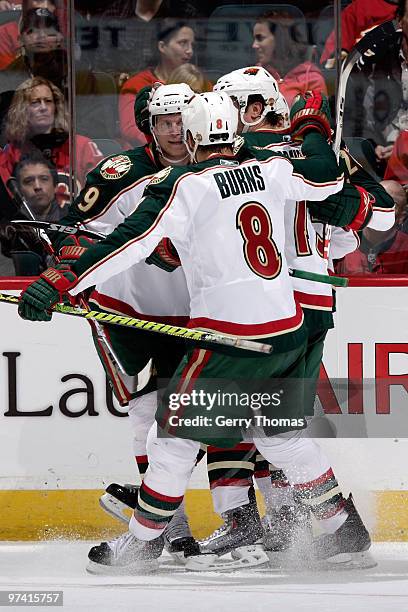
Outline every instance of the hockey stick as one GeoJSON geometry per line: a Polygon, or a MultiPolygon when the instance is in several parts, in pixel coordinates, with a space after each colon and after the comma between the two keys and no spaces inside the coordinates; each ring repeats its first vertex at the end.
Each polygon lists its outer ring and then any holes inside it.
{"type": "Polygon", "coordinates": [[[354,46],[342,64],[339,81],[339,86],[337,94],[335,138],[333,148],[337,158],[339,157],[343,128],[345,97],[348,80],[352,70],[356,66],[363,67],[367,59],[380,57],[387,51],[388,47],[387,43],[394,37],[396,30],[396,25],[394,21],[387,21],[371,30],[359,41],[354,46]]]}
{"type": "MultiPolygon", "coordinates": [[[[144,320],[127,316],[119,315],[103,311],[89,311],[83,308],[79,308],[57,303],[51,310],[55,312],[80,317],[92,321],[134,329],[149,331],[185,340],[196,342],[203,342],[232,347],[241,349],[269,354],[273,351],[273,347],[270,345],[236,337],[219,334],[162,323],[144,320]]],[[[19,297],[9,294],[0,293],[0,302],[17,305],[19,302],[19,297]]]]}
{"type": "Polygon", "coordinates": [[[66,226],[61,224],[48,222],[44,221],[30,220],[13,220],[10,224],[31,227],[35,229],[42,229],[45,231],[63,233],[63,234],[72,235],[80,234],[89,238],[99,240],[104,239],[105,235],[98,232],[93,231],[73,226],[66,226]]]}
{"type": "MultiPolygon", "coordinates": [[[[19,220],[13,220],[10,224],[31,227],[38,229],[44,229],[44,231],[57,232],[69,235],[74,235],[79,233],[93,239],[103,239],[107,236],[103,234],[73,226],[66,226],[54,223],[41,221],[19,220]]],[[[291,276],[338,286],[347,286],[348,280],[344,278],[334,276],[330,277],[320,274],[297,269],[290,269],[289,273],[291,276]]]]}
{"type": "MultiPolygon", "coordinates": [[[[396,23],[393,21],[387,21],[372,29],[359,41],[356,43],[342,64],[339,80],[339,84],[336,103],[336,115],[335,136],[333,144],[333,149],[338,162],[340,154],[340,150],[343,132],[344,116],[345,99],[348,80],[353,69],[356,66],[362,69],[367,60],[381,57],[388,49],[388,43],[395,36],[396,28],[396,23]]],[[[324,227],[324,241],[330,241],[331,233],[331,226],[326,224],[324,227]]]]}
{"type": "Polygon", "coordinates": [[[305,271],[297,269],[289,269],[289,275],[295,278],[299,278],[332,285],[340,287],[347,287],[349,283],[349,279],[345,277],[334,276],[330,276],[322,274],[305,271]]]}

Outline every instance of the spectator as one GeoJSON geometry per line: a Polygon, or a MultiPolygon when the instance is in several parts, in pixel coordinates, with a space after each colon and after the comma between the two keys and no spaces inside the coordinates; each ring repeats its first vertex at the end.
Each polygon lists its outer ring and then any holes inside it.
{"type": "MultiPolygon", "coordinates": [[[[404,129],[399,135],[393,147],[391,155],[388,160],[387,166],[385,172],[384,179],[388,179],[398,181],[404,188],[408,188],[408,130],[404,129]]],[[[400,119],[400,126],[402,122],[402,118],[400,119]]]]}
{"type": "Polygon", "coordinates": [[[156,65],[138,73],[125,82],[121,90],[119,98],[119,113],[121,134],[124,141],[134,146],[146,143],[145,136],[136,128],[134,116],[134,106],[136,95],[141,88],[157,82],[166,84],[171,72],[181,65],[190,62],[193,54],[194,38],[194,33],[192,29],[186,22],[170,20],[163,20],[159,27],[157,48],[159,56],[156,65]]]}
{"type": "Polygon", "coordinates": [[[205,91],[211,91],[213,85],[208,81],[206,80],[204,75],[196,65],[187,63],[189,64],[183,64],[174,70],[170,75],[167,84],[171,84],[186,83],[196,93],[201,93],[205,91]]]}
{"type": "Polygon", "coordinates": [[[271,11],[260,16],[253,27],[253,43],[252,47],[256,53],[258,65],[262,66],[267,69],[278,82],[280,91],[290,106],[297,94],[314,89],[321,91],[327,96],[327,88],[323,77],[318,67],[311,62],[306,60],[307,45],[294,40],[290,32],[289,26],[293,19],[289,15],[285,16],[284,13],[271,11]]]}
{"type": "Polygon", "coordinates": [[[388,193],[393,197],[396,208],[396,218],[395,225],[388,231],[377,231],[370,228],[363,229],[361,236],[361,243],[359,249],[347,255],[336,264],[336,273],[345,275],[388,274],[408,274],[408,235],[400,230],[407,217],[407,195],[401,185],[395,181],[386,180],[381,183],[388,193]]]}
{"type": "MultiPolygon", "coordinates": [[[[60,205],[64,204],[70,196],[69,188],[71,172],[69,152],[68,121],[64,98],[60,90],[52,83],[40,77],[35,77],[26,81],[16,90],[8,113],[5,134],[8,143],[4,149],[4,156],[7,169],[11,176],[15,164],[20,160],[23,155],[29,154],[35,149],[40,150],[45,157],[54,164],[58,173],[58,201],[60,205]]],[[[76,176],[76,182],[78,191],[84,183],[85,176],[103,157],[96,145],[89,138],[77,134],[75,138],[76,176]]]]}
{"type": "MultiPolygon", "coordinates": [[[[58,222],[65,214],[56,201],[57,179],[56,169],[39,152],[35,152],[23,157],[13,170],[16,189],[25,200],[30,209],[37,220],[53,222],[58,222]]],[[[10,275],[16,274],[22,276],[39,274],[49,263],[42,243],[37,234],[33,229],[7,223],[0,226],[0,243],[3,256],[12,260],[13,269],[10,262],[4,271],[10,275]]],[[[13,215],[14,218],[22,215],[13,215]]]]}
{"type": "Polygon", "coordinates": [[[25,199],[36,219],[44,221],[57,222],[65,215],[65,211],[59,206],[56,200],[58,183],[58,175],[56,169],[49,161],[44,158],[40,152],[34,151],[29,154],[22,157],[15,167],[13,172],[18,190],[25,199]]]}
{"type": "Polygon", "coordinates": [[[64,38],[60,30],[59,23],[54,13],[44,8],[30,9],[22,18],[20,26],[20,52],[16,59],[8,65],[7,69],[0,72],[0,91],[14,91],[25,80],[33,76],[40,76],[51,81],[61,89],[64,87],[67,70],[67,62],[66,51],[64,47],[64,38]]]}
{"type": "Polygon", "coordinates": [[[386,165],[391,155],[395,141],[404,125],[408,106],[408,88],[405,84],[408,67],[408,0],[398,0],[396,15],[400,29],[396,31],[394,35],[382,53],[380,48],[375,56],[366,62],[361,73],[353,73],[348,88],[345,109],[345,133],[349,136],[361,136],[371,141],[375,149],[377,164],[375,168],[378,175],[384,176],[386,165]]]}
{"type": "MultiPolygon", "coordinates": [[[[341,11],[341,42],[342,58],[346,57],[348,53],[352,48],[362,37],[368,30],[386,21],[394,19],[398,0],[355,0],[341,11]]],[[[335,64],[334,54],[335,50],[335,35],[333,31],[328,38],[322,53],[320,61],[327,69],[333,68],[335,64]]]]}
{"type": "MultiPolygon", "coordinates": [[[[0,26],[0,71],[8,67],[17,57],[21,51],[20,38],[20,33],[19,29],[21,25],[16,19],[0,26]]],[[[23,14],[27,14],[28,11],[39,8],[45,9],[54,14],[56,9],[55,0],[24,0],[22,8],[23,14]]],[[[14,9],[6,9],[10,11],[14,9]]]]}

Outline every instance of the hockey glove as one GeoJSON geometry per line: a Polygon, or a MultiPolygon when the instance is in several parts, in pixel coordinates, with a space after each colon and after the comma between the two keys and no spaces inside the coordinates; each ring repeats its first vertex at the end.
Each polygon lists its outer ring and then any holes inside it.
{"type": "Polygon", "coordinates": [[[153,90],[152,86],[146,86],[141,89],[138,93],[135,100],[134,107],[135,123],[139,130],[147,136],[151,136],[149,118],[149,104],[151,96],[153,90]]]}
{"type": "Polygon", "coordinates": [[[50,321],[52,317],[50,310],[54,305],[62,300],[62,296],[75,284],[77,277],[71,270],[58,270],[54,268],[49,268],[41,274],[39,279],[28,286],[26,290],[21,293],[18,309],[19,315],[24,319],[35,321],[50,321]]]}
{"type": "Polygon", "coordinates": [[[309,131],[317,131],[323,134],[327,140],[331,140],[330,113],[330,109],[328,99],[325,95],[316,90],[297,95],[292,106],[290,111],[291,127],[291,135],[293,140],[303,140],[305,134],[309,131]]]}
{"type": "Polygon", "coordinates": [[[72,235],[67,237],[62,243],[59,253],[59,264],[56,266],[58,270],[62,270],[69,269],[71,265],[75,263],[88,248],[94,244],[94,240],[83,236],[72,235]]]}
{"type": "Polygon", "coordinates": [[[172,272],[181,265],[181,263],[177,251],[169,238],[163,238],[149,257],[145,260],[147,264],[152,264],[168,272],[172,272]]]}
{"type": "Polygon", "coordinates": [[[346,183],[342,191],[336,194],[330,196],[322,202],[308,201],[308,207],[313,219],[335,226],[342,227],[356,231],[364,228],[370,220],[372,215],[372,207],[375,202],[375,197],[362,187],[346,183]]]}

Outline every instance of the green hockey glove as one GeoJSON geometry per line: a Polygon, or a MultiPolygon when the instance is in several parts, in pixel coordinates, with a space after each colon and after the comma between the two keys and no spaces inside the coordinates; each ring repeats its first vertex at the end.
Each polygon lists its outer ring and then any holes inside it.
{"type": "Polygon", "coordinates": [[[141,89],[138,93],[135,100],[134,107],[135,123],[139,130],[146,135],[151,135],[150,129],[149,116],[149,110],[148,108],[151,96],[153,90],[152,86],[146,86],[141,89]]]}
{"type": "Polygon", "coordinates": [[[49,268],[41,274],[39,279],[27,287],[21,294],[18,309],[19,315],[24,319],[35,321],[50,321],[52,317],[50,310],[54,305],[62,300],[62,296],[74,285],[77,280],[77,276],[70,270],[58,270],[54,268],[49,268]]]}
{"type": "Polygon", "coordinates": [[[364,228],[372,217],[372,207],[375,202],[375,197],[362,187],[346,183],[341,192],[330,196],[322,202],[310,201],[307,204],[313,219],[335,226],[342,227],[356,231],[364,228]]]}
{"type": "Polygon", "coordinates": [[[164,237],[160,242],[150,256],[145,260],[148,265],[152,264],[168,272],[171,272],[181,265],[181,263],[177,251],[169,238],[164,237]]]}
{"type": "Polygon", "coordinates": [[[298,94],[295,99],[290,111],[291,127],[291,135],[293,140],[303,140],[305,134],[309,131],[317,131],[323,134],[327,140],[331,140],[330,113],[330,109],[328,99],[325,95],[316,90],[308,91],[303,94],[298,94]]]}
{"type": "Polygon", "coordinates": [[[55,267],[59,270],[69,269],[71,265],[75,263],[88,248],[93,245],[95,241],[87,237],[83,236],[71,235],[63,240],[59,253],[59,264],[55,267]]]}

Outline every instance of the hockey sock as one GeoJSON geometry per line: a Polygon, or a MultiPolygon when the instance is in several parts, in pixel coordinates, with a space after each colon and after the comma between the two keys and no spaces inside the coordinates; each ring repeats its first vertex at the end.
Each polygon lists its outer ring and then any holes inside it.
{"type": "Polygon", "coordinates": [[[154,421],[155,412],[157,408],[157,390],[135,398],[130,401],[128,410],[129,420],[133,434],[133,448],[136,461],[141,478],[143,478],[148,466],[148,460],[146,448],[146,442],[148,433],[154,421]]]}
{"type": "Polygon", "coordinates": [[[279,435],[271,437],[264,437],[255,439],[258,449],[269,462],[283,470],[289,482],[293,488],[295,500],[308,506],[323,530],[329,533],[334,533],[343,523],[347,518],[347,513],[344,509],[345,501],[325,453],[311,438],[302,438],[300,432],[296,432],[292,435],[279,435]]]}
{"type": "Polygon", "coordinates": [[[254,464],[254,459],[255,447],[249,443],[241,443],[233,447],[228,449],[211,446],[207,447],[207,467],[211,493],[215,512],[221,515],[227,511],[247,504],[249,503],[248,494],[249,487],[252,485],[252,479],[254,464]]]}
{"type": "Polygon", "coordinates": [[[135,455],[135,458],[138,468],[141,479],[143,480],[143,479],[148,467],[148,459],[147,455],[135,455]]]}
{"type": "Polygon", "coordinates": [[[346,501],[341,491],[331,467],[325,472],[312,481],[294,484],[294,496],[297,501],[310,507],[310,509],[321,528],[327,533],[334,533],[345,521],[348,515],[345,509],[346,501]]]}
{"type": "Polygon", "coordinates": [[[147,442],[147,453],[149,457],[149,465],[139,492],[137,504],[134,514],[131,519],[129,528],[136,537],[143,540],[149,540],[157,538],[162,533],[182,502],[199,450],[199,443],[194,441],[170,437],[158,437],[156,423],[149,432],[147,442]]]}
{"type": "Polygon", "coordinates": [[[277,469],[272,466],[259,454],[257,454],[254,474],[257,485],[263,496],[267,512],[278,510],[284,506],[293,506],[295,502],[293,495],[293,491],[287,479],[282,470],[277,469]]]}

